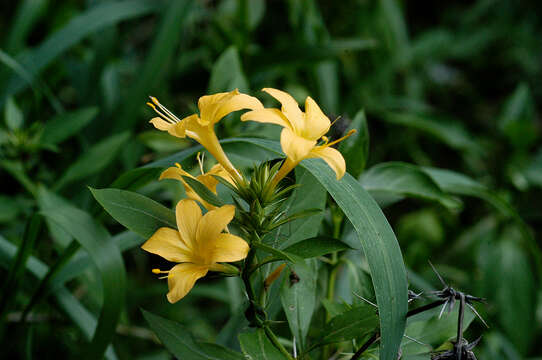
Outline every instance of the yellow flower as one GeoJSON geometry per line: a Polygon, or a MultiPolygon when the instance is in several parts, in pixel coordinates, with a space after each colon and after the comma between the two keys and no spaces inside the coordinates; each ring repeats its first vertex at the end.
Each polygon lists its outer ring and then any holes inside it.
{"type": "Polygon", "coordinates": [[[251,110],[263,109],[263,106],[259,100],[254,97],[240,93],[237,89],[230,92],[220,93],[201,97],[198,102],[199,114],[193,114],[181,120],[166,108],[155,98],[151,97],[152,102],[146,103],[150,106],[157,112],[159,116],[149,120],[157,129],[165,131],[174,136],[182,138],[187,136],[195,140],[208,150],[223,167],[233,176],[239,179],[240,177],[238,172],[227,157],[220,144],[214,130],[214,125],[227,115],[232,112],[244,109],[253,109],[251,110]]]}
{"type": "Polygon", "coordinates": [[[216,188],[219,181],[213,176],[219,176],[233,184],[233,181],[229,173],[219,164],[214,165],[207,173],[204,172],[203,167],[203,162],[198,152],[198,160],[200,167],[201,174],[195,177],[181,168],[181,164],[175,163],[176,167],[171,167],[162,172],[159,179],[175,179],[181,181],[184,187],[187,197],[200,203],[208,210],[212,210],[217,207],[202,199],[186,182],[183,177],[184,175],[197,180],[207,187],[212,192],[216,195],[216,188]]]}
{"type": "Polygon", "coordinates": [[[153,269],[153,273],[167,273],[169,291],[167,297],[170,303],[174,303],[181,299],[191,290],[198,279],[203,277],[210,271],[231,272],[229,267],[219,262],[232,262],[244,259],[248,255],[249,247],[244,240],[237,236],[222,232],[235,215],[235,207],[231,205],[226,205],[208,212],[202,216],[201,210],[195,201],[190,199],[183,199],[176,205],[176,218],[178,230],[165,227],[158,229],[141,247],[148,252],[159,255],[167,260],[178,264],[168,271],[153,269]]]}
{"type": "Polygon", "coordinates": [[[301,161],[308,158],[321,158],[335,171],[337,179],[343,178],[346,170],[345,161],[340,152],[330,147],[351,135],[354,131],[349,132],[345,137],[329,143],[324,135],[330,130],[331,122],[311,97],[306,97],[305,112],[301,111],[295,99],[287,93],[276,89],[264,88],[263,90],[279,101],[282,105],[281,111],[273,108],[257,109],[246,113],[241,116],[242,121],[254,121],[279,125],[283,127],[280,140],[282,148],[287,157],[284,163],[274,179],[276,183],[285,176],[301,161]],[[325,141],[320,146],[317,143],[321,138],[325,141]]]}

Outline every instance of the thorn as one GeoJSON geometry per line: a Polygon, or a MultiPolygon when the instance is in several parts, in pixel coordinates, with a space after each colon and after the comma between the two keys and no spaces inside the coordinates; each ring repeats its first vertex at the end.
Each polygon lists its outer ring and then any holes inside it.
{"type": "Polygon", "coordinates": [[[474,307],[474,306],[468,303],[465,304],[474,312],[474,313],[486,327],[487,328],[489,329],[489,327],[488,325],[477,311],[474,307]]]}
{"type": "Polygon", "coordinates": [[[434,265],[428,260],[429,263],[435,273],[439,279],[442,284],[445,288],[448,287],[448,286],[436,269],[434,265]]]}
{"type": "Polygon", "coordinates": [[[372,302],[358,294],[354,292],[353,293],[354,295],[367,303],[378,309],[378,306],[372,302]]]}
{"type": "Polygon", "coordinates": [[[447,299],[443,305],[443,306],[439,314],[438,319],[440,320],[445,309],[449,301],[449,299],[447,299]]]}
{"type": "Polygon", "coordinates": [[[432,349],[432,347],[428,344],[422,342],[405,334],[403,336],[408,339],[414,342],[423,346],[424,346],[428,347],[432,349]]]}

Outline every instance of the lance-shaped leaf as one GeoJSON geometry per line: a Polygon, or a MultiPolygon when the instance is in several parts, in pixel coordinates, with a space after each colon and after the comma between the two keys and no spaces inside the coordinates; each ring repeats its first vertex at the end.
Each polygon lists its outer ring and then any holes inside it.
{"type": "Polygon", "coordinates": [[[289,267],[290,273],[288,277],[283,283],[280,293],[282,305],[287,318],[290,329],[298,344],[301,351],[305,350],[306,342],[306,338],[310,324],[316,305],[316,279],[318,272],[316,261],[301,261],[293,264],[289,267]]]}
{"type": "Polygon", "coordinates": [[[286,358],[271,342],[267,337],[263,329],[259,329],[249,333],[241,333],[239,336],[239,340],[242,350],[245,355],[246,359],[259,360],[285,360],[286,358]]]}
{"type": "Polygon", "coordinates": [[[216,344],[202,343],[197,342],[189,331],[179,323],[160,317],[142,309],[143,316],[149,324],[152,329],[164,345],[177,359],[188,360],[244,360],[244,356],[237,352],[216,344]]]}
{"type": "Polygon", "coordinates": [[[368,305],[358,306],[341,314],[336,316],[329,321],[321,332],[321,336],[316,344],[311,347],[313,348],[327,344],[345,341],[362,337],[368,334],[378,331],[378,317],[376,314],[376,309],[368,305]]]}
{"type": "Polygon", "coordinates": [[[182,176],[184,180],[202,199],[212,205],[219,207],[224,205],[224,202],[216,195],[211,191],[202,183],[196,179],[188,176],[183,176],[182,176]]]}
{"type": "Polygon", "coordinates": [[[456,209],[461,206],[461,202],[457,199],[444,192],[433,179],[424,172],[423,169],[411,164],[398,162],[390,162],[386,163],[381,163],[372,167],[362,175],[361,182],[363,186],[383,207],[391,204],[406,197],[413,197],[437,202],[450,209],[456,209]]]}
{"type": "Polygon", "coordinates": [[[125,290],[125,269],[121,254],[118,248],[112,241],[107,231],[95,222],[89,214],[73,206],[66,201],[44,188],[40,188],[38,192],[38,201],[44,215],[72,236],[88,252],[100,273],[103,287],[103,305],[101,309],[100,317],[89,349],[84,352],[85,358],[92,359],[102,358],[106,349],[115,333],[117,322],[124,304],[125,290]]]}
{"type": "Polygon", "coordinates": [[[95,198],[113,218],[130,230],[146,238],[150,237],[157,230],[161,227],[165,227],[176,228],[175,214],[169,209],[151,199],[137,193],[124,190],[112,189],[91,189],[92,194],[95,198]]]}
{"type": "Polygon", "coordinates": [[[325,255],[333,252],[351,249],[351,247],[337,239],[321,236],[316,237],[304,240],[297,243],[284,249],[285,253],[293,254],[305,259],[325,255]]]}

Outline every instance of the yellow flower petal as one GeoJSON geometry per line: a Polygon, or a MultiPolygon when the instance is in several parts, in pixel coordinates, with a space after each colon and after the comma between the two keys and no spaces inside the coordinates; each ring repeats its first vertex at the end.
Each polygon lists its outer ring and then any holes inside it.
{"type": "Polygon", "coordinates": [[[317,146],[310,152],[309,157],[312,158],[321,158],[334,170],[336,174],[336,178],[339,179],[343,177],[346,171],[346,166],[345,161],[341,153],[337,150],[333,148],[324,146],[317,146]]]}
{"type": "Polygon", "coordinates": [[[194,178],[191,174],[179,167],[169,167],[169,168],[162,172],[159,178],[159,180],[166,179],[173,179],[178,180],[184,183],[185,182],[183,178],[183,176],[187,176],[193,178],[194,178]]]}
{"type": "Polygon", "coordinates": [[[271,88],[265,88],[261,90],[266,92],[280,102],[282,106],[282,111],[287,118],[294,129],[293,130],[297,133],[303,129],[304,115],[302,111],[301,111],[297,102],[292,96],[287,93],[283,91],[271,88]]]}
{"type": "Polygon", "coordinates": [[[183,199],[176,205],[176,219],[179,232],[181,237],[187,244],[194,253],[199,251],[197,244],[197,232],[198,224],[202,218],[201,209],[193,199],[183,199]]]}
{"type": "Polygon", "coordinates": [[[331,125],[329,118],[322,112],[320,108],[317,104],[311,97],[307,97],[305,104],[305,120],[303,132],[303,137],[313,140],[317,140],[319,139],[328,132],[331,125]]]}
{"type": "Polygon", "coordinates": [[[237,236],[230,234],[225,233],[221,233],[214,239],[213,244],[214,247],[213,262],[231,262],[238,261],[243,259],[247,256],[249,249],[249,245],[241,238],[237,236]]]}
{"type": "Polygon", "coordinates": [[[144,250],[162,257],[171,262],[183,262],[190,261],[191,257],[191,251],[183,241],[178,231],[170,228],[162,227],[157,230],[141,247],[144,250]]]}
{"type": "Polygon", "coordinates": [[[176,137],[183,138],[186,136],[185,129],[185,125],[184,121],[176,123],[171,123],[159,117],[154,118],[149,121],[159,130],[166,131],[171,135],[176,137]]]}
{"type": "Polygon", "coordinates": [[[292,162],[296,164],[307,157],[312,149],[316,145],[316,141],[312,140],[309,140],[297,135],[288,128],[284,128],[281,133],[281,138],[280,140],[282,149],[287,156],[292,162]]]}
{"type": "Polygon", "coordinates": [[[235,207],[232,205],[224,205],[224,206],[208,212],[202,217],[198,225],[196,237],[200,256],[205,258],[208,262],[212,262],[213,252],[213,247],[215,240],[219,235],[231,221],[235,214],[235,207]]]}
{"type": "Polygon", "coordinates": [[[175,266],[171,269],[168,275],[168,283],[169,291],[167,295],[167,298],[170,303],[174,303],[185,297],[187,293],[191,290],[198,279],[204,277],[208,271],[208,266],[197,265],[189,263],[183,263],[175,266]]]}
{"type": "MultiPolygon", "coordinates": [[[[216,164],[205,174],[208,175],[213,175],[218,176],[224,179],[229,182],[229,183],[234,184],[234,182],[231,176],[224,168],[221,164],[216,164]]],[[[217,181],[216,178],[215,181],[217,181]]]]}
{"type": "Polygon", "coordinates": [[[241,117],[241,121],[254,121],[262,123],[268,123],[275,124],[294,130],[289,121],[286,117],[280,110],[272,108],[265,108],[267,109],[255,110],[244,113],[241,117]]]}
{"type": "Polygon", "coordinates": [[[229,113],[244,109],[263,109],[263,104],[256,98],[245,94],[241,94],[237,89],[227,93],[220,93],[201,97],[198,102],[198,106],[201,116],[200,123],[203,125],[212,125],[216,123],[229,113]]]}
{"type": "Polygon", "coordinates": [[[239,94],[234,96],[230,99],[225,100],[218,106],[214,118],[210,121],[214,124],[230,113],[244,109],[259,110],[264,109],[263,105],[257,98],[244,94],[239,94]]]}
{"type": "Polygon", "coordinates": [[[199,98],[198,103],[198,108],[200,112],[200,121],[201,125],[206,126],[210,124],[216,113],[219,103],[230,97],[239,93],[237,89],[231,92],[226,92],[218,93],[210,95],[206,95],[199,98]]]}

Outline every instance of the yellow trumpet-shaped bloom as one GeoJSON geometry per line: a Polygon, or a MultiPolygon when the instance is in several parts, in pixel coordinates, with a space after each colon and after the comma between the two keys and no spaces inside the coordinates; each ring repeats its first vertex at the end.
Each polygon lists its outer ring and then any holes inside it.
{"type": "Polygon", "coordinates": [[[157,129],[165,131],[174,136],[182,138],[187,136],[195,140],[208,150],[223,167],[227,171],[236,178],[240,178],[239,174],[224,152],[219,142],[214,130],[214,125],[227,115],[232,112],[244,109],[250,109],[252,110],[263,109],[262,103],[254,97],[240,93],[237,89],[230,92],[219,93],[201,97],[198,102],[199,114],[193,114],[181,120],[166,108],[155,98],[151,97],[152,102],[146,103],[157,112],[159,116],[149,120],[157,129]]]}
{"type": "Polygon", "coordinates": [[[188,199],[183,199],[176,205],[176,220],[178,229],[163,227],[158,229],[141,247],[148,252],[159,255],[167,260],[178,264],[168,271],[153,269],[153,273],[158,274],[162,273],[167,274],[169,293],[168,291],[167,298],[170,303],[174,303],[183,298],[191,290],[198,279],[203,277],[210,271],[230,272],[230,268],[220,262],[232,262],[242,260],[248,255],[249,245],[241,238],[223,231],[233,218],[235,213],[235,207],[231,204],[209,211],[203,216],[200,208],[194,200],[188,199]]]}
{"type": "Polygon", "coordinates": [[[186,182],[183,176],[186,176],[197,180],[207,187],[212,192],[216,195],[216,188],[219,181],[213,176],[219,176],[233,184],[233,182],[230,174],[219,164],[214,165],[207,173],[204,172],[201,157],[198,156],[198,160],[200,165],[201,174],[195,177],[189,173],[182,169],[181,165],[176,162],[175,167],[171,167],[162,172],[159,179],[175,179],[181,181],[184,187],[187,197],[200,203],[208,210],[212,210],[216,208],[215,206],[202,199],[186,182]]]}
{"type": "Polygon", "coordinates": [[[280,102],[282,106],[281,110],[272,108],[258,109],[245,113],[241,117],[241,121],[254,121],[279,125],[283,127],[280,140],[282,148],[287,157],[275,179],[276,183],[285,176],[301,161],[308,158],[321,158],[335,171],[337,179],[343,178],[346,170],[345,161],[341,153],[330,146],[341,141],[353,133],[349,132],[346,136],[330,143],[324,135],[329,131],[331,124],[329,119],[311,97],[306,97],[305,112],[301,111],[295,99],[287,93],[276,89],[264,88],[263,90],[280,102]],[[318,146],[318,139],[324,139],[324,143],[318,146]]]}

